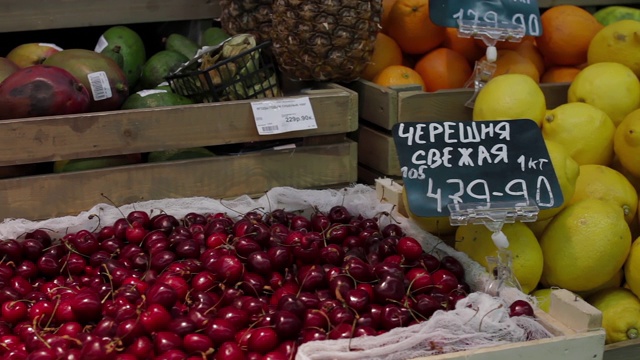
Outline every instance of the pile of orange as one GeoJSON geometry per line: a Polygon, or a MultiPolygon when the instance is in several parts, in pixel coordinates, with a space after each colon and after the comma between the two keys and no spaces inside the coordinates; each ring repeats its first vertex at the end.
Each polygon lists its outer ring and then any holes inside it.
{"type": "MultiPolygon", "coordinates": [[[[383,86],[419,85],[429,92],[445,89],[464,88],[472,75],[475,63],[485,57],[486,47],[483,41],[459,36],[457,29],[438,26],[431,21],[429,15],[429,0],[383,0],[382,30],[377,36],[372,59],[361,77],[383,86]]],[[[495,74],[516,73],[527,75],[539,83],[570,82],[585,65],[589,44],[594,35],[603,27],[590,12],[574,5],[557,5],[542,12],[541,19],[543,34],[538,37],[527,36],[519,42],[500,42],[496,45],[498,52],[495,74]]]]}

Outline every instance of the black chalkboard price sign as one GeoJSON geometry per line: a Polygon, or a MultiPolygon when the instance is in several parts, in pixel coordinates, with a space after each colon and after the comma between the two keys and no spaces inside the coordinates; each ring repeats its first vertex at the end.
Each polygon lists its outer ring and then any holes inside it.
{"type": "Polygon", "coordinates": [[[542,34],[542,28],[540,22],[540,11],[536,0],[429,0],[430,19],[437,25],[448,27],[458,27],[458,20],[462,20],[473,23],[481,23],[485,26],[489,26],[497,28],[516,26],[523,27],[527,35],[538,36],[542,34]]]}
{"type": "Polygon", "coordinates": [[[393,135],[411,211],[418,216],[429,217],[450,216],[447,205],[478,203],[485,206],[498,202],[525,203],[533,199],[540,210],[560,206],[563,202],[562,193],[539,127],[534,121],[526,119],[503,121],[470,121],[414,122],[398,123],[393,128],[393,135]]]}

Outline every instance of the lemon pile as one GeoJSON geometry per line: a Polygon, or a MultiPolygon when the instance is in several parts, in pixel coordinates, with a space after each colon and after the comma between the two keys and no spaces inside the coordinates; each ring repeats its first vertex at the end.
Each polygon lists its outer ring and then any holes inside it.
{"type": "MultiPolygon", "coordinates": [[[[567,103],[548,109],[541,87],[525,75],[506,74],[493,77],[477,95],[473,111],[473,121],[494,120],[531,119],[539,126],[565,200],[561,207],[540,211],[537,222],[505,224],[503,228],[513,255],[513,271],[524,292],[538,297],[540,308],[548,309],[550,289],[557,287],[571,290],[603,312],[603,326],[607,332],[607,344],[640,337],[640,217],[639,213],[640,167],[640,79],[640,43],[636,38],[640,30],[640,21],[622,20],[606,26],[594,38],[589,49],[589,61],[568,87],[567,103]]],[[[491,238],[491,232],[483,225],[467,225],[454,228],[446,228],[446,232],[455,236],[455,248],[488,268],[487,257],[496,255],[497,248],[491,238]]],[[[412,217],[426,226],[434,227],[434,220],[412,217]]],[[[440,225],[447,219],[438,219],[440,225]]]]}

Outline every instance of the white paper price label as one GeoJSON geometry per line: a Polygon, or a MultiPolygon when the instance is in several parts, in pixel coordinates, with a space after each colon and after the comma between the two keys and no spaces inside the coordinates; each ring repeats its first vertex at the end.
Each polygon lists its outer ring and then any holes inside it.
{"type": "Polygon", "coordinates": [[[316,129],[317,125],[314,113],[308,97],[303,97],[299,98],[294,98],[254,102],[251,103],[258,133],[261,135],[268,135],[303,130],[316,129]]]}

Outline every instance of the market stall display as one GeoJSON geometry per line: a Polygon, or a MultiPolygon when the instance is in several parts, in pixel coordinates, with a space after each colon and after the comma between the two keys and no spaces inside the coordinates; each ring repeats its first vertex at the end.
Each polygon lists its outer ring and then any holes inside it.
{"type": "Polygon", "coordinates": [[[640,326],[639,231],[640,82],[634,33],[640,31],[637,4],[629,1],[505,2],[452,2],[434,0],[300,1],[242,0],[111,3],[51,1],[36,11],[12,0],[0,12],[0,32],[9,40],[0,44],[0,154],[0,196],[3,200],[0,240],[0,356],[9,360],[138,359],[378,359],[383,360],[532,358],[625,360],[637,351],[640,326]],[[419,170],[394,138],[399,127],[438,132],[436,124],[459,127],[464,143],[479,129],[474,179],[452,173],[433,188],[433,175],[452,159],[445,151],[475,152],[470,146],[425,146],[419,170]],[[545,204],[540,193],[514,192],[511,176],[533,170],[544,172],[550,200],[545,204]],[[478,141],[499,124],[536,135],[505,145],[478,141]],[[505,149],[510,153],[541,148],[509,165],[508,174],[489,173],[487,162],[510,159],[505,149]],[[527,194],[527,203],[494,200],[505,195],[527,194]],[[437,213],[421,206],[438,198],[437,213]],[[445,186],[470,183],[457,192],[445,186]],[[482,197],[475,191],[480,183],[486,184],[482,197]]]}

